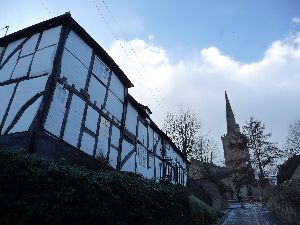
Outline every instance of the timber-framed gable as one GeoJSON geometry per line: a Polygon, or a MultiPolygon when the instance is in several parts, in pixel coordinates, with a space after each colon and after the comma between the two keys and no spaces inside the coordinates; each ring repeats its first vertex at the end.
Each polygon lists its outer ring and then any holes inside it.
{"type": "Polygon", "coordinates": [[[64,158],[69,161],[97,168],[98,162],[97,158],[104,158],[111,167],[119,170],[140,173],[147,178],[168,179],[175,183],[185,185],[187,176],[187,160],[165,133],[160,130],[150,117],[151,111],[148,107],[137,102],[128,92],[128,88],[133,87],[131,82],[115,62],[95,40],[68,14],[45,21],[4,37],[0,39],[0,96],[2,103],[0,107],[0,146],[12,146],[26,148],[30,152],[54,160],[64,158]]]}

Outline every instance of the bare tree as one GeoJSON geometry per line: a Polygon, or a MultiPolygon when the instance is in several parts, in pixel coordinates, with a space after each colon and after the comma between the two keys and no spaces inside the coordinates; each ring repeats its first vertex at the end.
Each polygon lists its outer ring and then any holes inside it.
{"type": "Polygon", "coordinates": [[[169,113],[167,114],[163,127],[165,131],[178,148],[182,150],[183,154],[189,159],[193,158],[197,159],[201,161],[207,161],[212,160],[213,156],[212,152],[216,149],[216,143],[206,134],[205,136],[202,132],[202,123],[199,118],[190,108],[185,110],[181,109],[178,114],[169,113]]]}
{"type": "Polygon", "coordinates": [[[251,157],[252,155],[253,166],[259,169],[260,175],[261,178],[265,176],[268,171],[267,169],[270,165],[274,164],[275,159],[282,157],[282,151],[276,147],[276,143],[268,141],[272,134],[265,131],[266,127],[262,122],[257,119],[250,117],[250,121],[246,121],[246,125],[242,127],[244,135],[246,135],[247,139],[247,145],[250,151],[251,157]]]}
{"type": "Polygon", "coordinates": [[[197,136],[196,141],[193,148],[192,148],[190,154],[189,152],[189,157],[200,161],[203,162],[207,162],[205,163],[212,162],[216,157],[215,153],[217,150],[217,145],[215,141],[211,138],[210,138],[208,132],[207,134],[203,134],[201,131],[197,136]]]}
{"type": "Polygon", "coordinates": [[[284,147],[284,148],[287,158],[291,158],[292,156],[300,154],[300,120],[294,123],[289,126],[288,136],[286,137],[286,141],[284,147]]]}

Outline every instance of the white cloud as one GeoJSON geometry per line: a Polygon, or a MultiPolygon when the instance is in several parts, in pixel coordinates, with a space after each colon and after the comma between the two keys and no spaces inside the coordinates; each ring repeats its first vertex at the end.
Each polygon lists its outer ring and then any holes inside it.
{"type": "Polygon", "coordinates": [[[296,16],[292,18],[292,22],[296,24],[300,24],[300,16],[296,16]]]}
{"type": "Polygon", "coordinates": [[[153,35],[149,35],[148,38],[150,41],[154,39],[156,37],[153,35]]]}
{"type": "Polygon", "coordinates": [[[171,57],[164,48],[150,44],[142,40],[136,39],[129,42],[122,41],[113,43],[108,52],[129,77],[135,86],[130,92],[138,101],[149,106],[153,113],[153,118],[160,126],[166,110],[178,110],[180,105],[189,106],[196,110],[208,128],[212,129],[212,134],[222,148],[220,136],[226,132],[225,109],[224,91],[227,90],[237,120],[241,127],[251,114],[262,120],[273,134],[275,140],[281,141],[286,134],[288,125],[295,120],[300,119],[300,106],[299,102],[300,92],[300,32],[281,40],[274,41],[266,51],[263,58],[257,62],[247,63],[239,62],[224,54],[217,47],[211,47],[200,50],[196,56],[187,60],[181,60],[176,63],[172,63],[171,57]],[[136,55],[132,53],[131,47],[135,50],[136,55]],[[122,47],[126,49],[127,55],[123,51],[122,47]]]}

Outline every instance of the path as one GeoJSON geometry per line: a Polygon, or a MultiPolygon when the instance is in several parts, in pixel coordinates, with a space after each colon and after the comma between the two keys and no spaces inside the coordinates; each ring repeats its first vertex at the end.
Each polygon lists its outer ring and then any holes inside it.
{"type": "Polygon", "coordinates": [[[261,204],[248,204],[250,203],[245,204],[245,208],[241,208],[240,205],[235,203],[230,205],[228,210],[225,216],[225,221],[224,221],[218,224],[221,225],[281,225],[273,216],[270,212],[261,206],[261,204]]]}

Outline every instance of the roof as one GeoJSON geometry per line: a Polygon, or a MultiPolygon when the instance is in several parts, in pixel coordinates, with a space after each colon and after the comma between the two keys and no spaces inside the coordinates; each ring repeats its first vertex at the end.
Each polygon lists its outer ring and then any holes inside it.
{"type": "Polygon", "coordinates": [[[133,85],[125,74],[108,54],[85,30],[85,29],[78,24],[72,17],[70,13],[66,13],[64,14],[31,26],[13,33],[1,38],[0,39],[0,46],[4,46],[12,42],[20,39],[43,31],[48,29],[62,25],[67,25],[75,32],[94,50],[96,54],[100,56],[104,63],[111,68],[122,82],[128,87],[133,87],[133,85]]]}
{"type": "Polygon", "coordinates": [[[146,118],[149,118],[150,122],[150,127],[159,134],[166,140],[167,140],[169,144],[173,147],[174,151],[180,155],[185,162],[189,163],[189,162],[182,152],[173,142],[167,134],[163,132],[149,116],[146,112],[146,109],[150,111],[151,113],[151,110],[146,106],[139,103],[134,97],[129,94],[128,95],[128,99],[129,101],[135,108],[139,113],[141,115],[146,118]]]}

